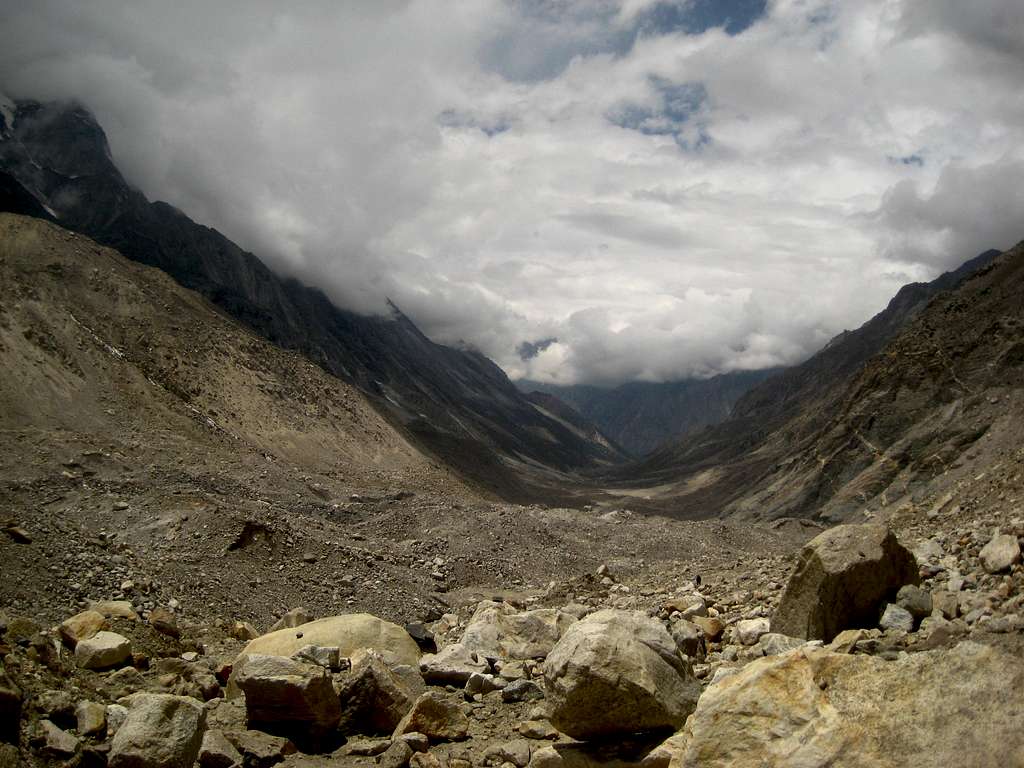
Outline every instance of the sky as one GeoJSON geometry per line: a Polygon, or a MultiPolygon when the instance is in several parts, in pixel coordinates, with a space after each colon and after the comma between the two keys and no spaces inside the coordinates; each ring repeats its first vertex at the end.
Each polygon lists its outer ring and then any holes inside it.
{"type": "Polygon", "coordinates": [[[512,376],[563,384],[677,380],[800,362],[842,330],[863,324],[906,282],[929,279],[988,248],[1007,249],[1024,238],[1024,6],[1019,0],[546,0],[203,1],[126,0],[0,0],[0,91],[15,98],[78,99],[97,114],[125,177],[153,199],[166,200],[254,252],[277,271],[321,288],[341,307],[386,313],[389,298],[436,341],[479,349],[512,376]]]}

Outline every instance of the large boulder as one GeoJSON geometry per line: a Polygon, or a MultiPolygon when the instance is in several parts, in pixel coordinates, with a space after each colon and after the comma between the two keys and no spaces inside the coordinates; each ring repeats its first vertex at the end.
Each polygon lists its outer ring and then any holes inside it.
{"type": "Polygon", "coordinates": [[[202,704],[193,698],[166,694],[135,694],[131,699],[131,705],[127,717],[117,730],[110,747],[108,765],[112,768],[191,768],[198,756],[205,728],[206,713],[202,704]]]}
{"type": "Polygon", "coordinates": [[[107,621],[103,614],[92,610],[86,610],[68,618],[58,626],[58,634],[67,646],[74,649],[78,642],[91,637],[100,631],[107,628],[107,621]]]}
{"type": "Polygon", "coordinates": [[[479,604],[460,641],[461,646],[485,658],[520,659],[545,658],[567,629],[577,621],[576,616],[554,609],[541,609],[519,612],[508,604],[486,601],[479,604]]]}
{"type": "Polygon", "coordinates": [[[876,624],[882,604],[893,597],[904,584],[919,584],[918,566],[912,553],[901,545],[886,525],[841,525],[828,530],[817,536],[802,549],[796,567],[784,591],[771,622],[771,631],[799,638],[830,641],[841,631],[848,628],[871,627],[876,624]]]}
{"type": "Polygon", "coordinates": [[[250,655],[235,681],[245,695],[248,727],[291,738],[300,747],[318,751],[339,723],[341,711],[338,698],[329,675],[321,667],[278,656],[250,655]]]}
{"type": "Polygon", "coordinates": [[[106,669],[120,665],[128,661],[131,657],[131,645],[128,639],[117,633],[106,631],[99,631],[95,635],[78,641],[75,647],[75,656],[78,666],[84,669],[97,670],[106,669]]]}
{"type": "Polygon", "coordinates": [[[551,722],[562,732],[577,739],[584,739],[679,727],[694,708],[701,687],[680,654],[675,642],[661,623],[641,612],[601,610],[571,626],[549,655],[544,666],[544,678],[551,722]]]}
{"type": "Polygon", "coordinates": [[[912,654],[891,662],[864,655],[850,655],[804,647],[782,655],[755,660],[741,671],[707,688],[681,734],[686,746],[672,759],[671,768],[780,768],[792,766],[830,766],[836,768],[875,766],[969,765],[981,768],[1024,764],[1024,712],[1019,691],[1024,690],[1024,669],[1017,658],[993,647],[964,642],[953,649],[912,654]]]}
{"type": "Polygon", "coordinates": [[[393,739],[397,739],[404,734],[419,733],[426,735],[432,742],[462,740],[468,738],[468,719],[459,706],[447,700],[441,692],[429,691],[422,694],[414,703],[410,710],[396,727],[393,733],[393,739]]]}
{"type": "Polygon", "coordinates": [[[486,659],[471,651],[460,643],[444,646],[437,654],[426,654],[422,657],[419,667],[421,673],[426,681],[433,684],[451,684],[464,685],[473,674],[486,673],[489,669],[486,659]]]}
{"type": "Polygon", "coordinates": [[[289,657],[305,646],[338,647],[342,657],[350,657],[362,650],[376,650],[391,664],[418,665],[420,654],[418,646],[402,627],[368,614],[350,614],[323,618],[294,628],[280,629],[252,640],[242,651],[241,656],[256,654],[289,657]]]}
{"type": "Polygon", "coordinates": [[[351,672],[341,680],[338,686],[338,696],[341,706],[341,730],[345,733],[391,733],[409,711],[417,697],[425,691],[425,684],[414,669],[409,668],[409,674],[401,675],[385,664],[382,657],[373,651],[361,656],[353,665],[351,672]]]}

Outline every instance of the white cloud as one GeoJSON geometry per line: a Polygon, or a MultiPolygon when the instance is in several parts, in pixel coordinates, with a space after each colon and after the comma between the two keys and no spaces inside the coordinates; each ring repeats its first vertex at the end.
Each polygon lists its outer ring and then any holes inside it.
{"type": "Polygon", "coordinates": [[[136,185],[230,235],[280,270],[324,288],[339,303],[368,312],[390,296],[435,339],[476,345],[515,375],[565,381],[657,380],[794,362],[882,307],[903,281],[929,277],[989,247],[1008,247],[1024,236],[1024,201],[1016,184],[1024,157],[1024,14],[1016,0],[866,0],[856,3],[775,0],[765,17],[739,35],[631,28],[657,1],[421,0],[353,4],[248,2],[176,4],[106,0],[75,6],[41,0],[0,12],[0,86],[19,97],[81,97],[107,127],[115,157],[136,185]],[[559,341],[524,363],[515,352],[520,342],[555,337],[559,341]]]}

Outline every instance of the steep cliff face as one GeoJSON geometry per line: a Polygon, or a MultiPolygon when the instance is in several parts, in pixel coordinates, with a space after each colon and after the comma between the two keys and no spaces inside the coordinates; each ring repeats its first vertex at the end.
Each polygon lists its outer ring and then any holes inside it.
{"type": "MultiPolygon", "coordinates": [[[[656,488],[648,500],[652,507],[680,516],[728,515],[733,514],[767,518],[790,515],[844,518],[867,507],[893,503],[933,479],[924,468],[922,451],[934,448],[949,461],[966,451],[984,429],[984,418],[965,417],[984,408],[985,397],[956,404],[939,382],[914,384],[922,361],[935,352],[927,340],[936,335],[947,340],[969,336],[993,323],[992,290],[1020,291],[1019,276],[1011,265],[1019,260],[1019,248],[1002,255],[990,250],[930,283],[906,285],[882,312],[859,329],[843,333],[807,362],[767,379],[736,401],[732,418],[657,451],[637,463],[613,470],[608,479],[624,488],[656,488]],[[912,343],[925,345],[894,367],[882,368],[903,382],[882,385],[878,366],[912,343]],[[974,309],[957,314],[938,309],[957,296],[974,309]],[[971,287],[995,272],[999,275],[981,301],[971,287]],[[949,432],[940,446],[927,425],[941,422],[949,432]],[[937,331],[922,331],[921,323],[936,325],[937,331]],[[877,384],[870,392],[865,377],[877,384]],[[934,408],[952,408],[948,416],[934,408]]],[[[975,339],[982,356],[997,370],[996,359],[1013,360],[1013,343],[1004,350],[994,335],[975,339]]],[[[941,352],[954,362],[966,354],[964,344],[941,352]]],[[[1000,311],[1010,318],[1022,316],[1009,299],[1000,311]]],[[[985,391],[991,384],[978,381],[973,390],[985,391]]]]}
{"type": "Polygon", "coordinates": [[[539,412],[491,361],[481,355],[432,343],[397,308],[388,316],[366,317],[337,308],[321,292],[277,276],[259,260],[213,229],[199,225],[169,204],[149,201],[126,181],[112,161],[104,132],[86,109],[78,105],[19,102],[13,123],[0,139],[0,169],[18,182],[64,226],[83,233],[137,261],[160,268],[279,346],[298,350],[330,372],[360,387],[395,425],[424,450],[451,464],[470,481],[510,499],[527,500],[537,497],[529,469],[536,466],[562,473],[619,462],[622,454],[539,412]]]}

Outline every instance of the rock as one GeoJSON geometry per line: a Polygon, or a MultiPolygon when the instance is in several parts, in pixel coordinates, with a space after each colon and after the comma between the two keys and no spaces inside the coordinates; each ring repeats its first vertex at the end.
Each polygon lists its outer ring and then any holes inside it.
{"type": "Polygon", "coordinates": [[[111,743],[109,758],[109,768],[191,768],[198,756],[205,728],[206,712],[199,702],[189,697],[145,693],[133,695],[127,718],[119,728],[111,743]]]}
{"type": "Polygon", "coordinates": [[[119,704],[110,704],[106,706],[107,734],[107,738],[112,738],[127,719],[128,711],[127,707],[119,704]]]}
{"type": "Polygon", "coordinates": [[[426,752],[430,746],[430,739],[424,734],[413,731],[408,733],[403,734],[398,738],[410,746],[414,752],[426,752]]]}
{"type": "Polygon", "coordinates": [[[701,688],[681,656],[674,641],[660,622],[639,612],[602,610],[571,626],[544,662],[544,679],[552,724],[567,735],[583,740],[604,736],[679,727],[693,709],[701,688]]]}
{"type": "Polygon", "coordinates": [[[698,626],[703,632],[706,639],[710,641],[718,641],[723,634],[725,625],[720,619],[712,617],[698,617],[700,616],[689,619],[692,623],[698,626]]]}
{"type": "Polygon", "coordinates": [[[368,614],[350,614],[319,619],[302,625],[296,629],[283,629],[271,632],[253,640],[244,648],[240,656],[256,654],[290,657],[302,647],[310,644],[325,647],[338,647],[341,657],[352,658],[359,650],[374,650],[379,652],[389,664],[405,664],[414,666],[418,664],[420,655],[417,645],[401,627],[368,614]]]}
{"type": "Polygon", "coordinates": [[[945,590],[937,590],[932,596],[933,611],[937,611],[943,615],[946,619],[955,619],[959,614],[959,601],[956,593],[945,590]]]}
{"type": "Polygon", "coordinates": [[[90,736],[105,733],[107,722],[105,706],[95,702],[84,700],[78,703],[75,709],[76,721],[76,729],[81,736],[90,736]]]}
{"type": "Polygon", "coordinates": [[[678,733],[671,736],[648,753],[640,762],[639,768],[667,768],[673,759],[680,755],[685,747],[686,742],[684,734],[678,733]]]}
{"type": "Polygon", "coordinates": [[[158,632],[173,638],[180,638],[181,634],[180,629],[178,628],[176,616],[168,610],[161,608],[157,608],[150,612],[148,622],[158,632]]]}
{"type": "Polygon", "coordinates": [[[436,653],[438,649],[434,634],[421,622],[411,622],[404,625],[404,628],[424,653],[436,653]]]}
{"type": "Polygon", "coordinates": [[[31,544],[33,540],[31,536],[27,530],[17,525],[8,524],[3,527],[4,532],[13,542],[20,544],[31,544]]]}
{"type": "Polygon", "coordinates": [[[1021,561],[1021,550],[1016,536],[1009,534],[1002,534],[994,536],[981,550],[979,556],[982,565],[986,572],[994,574],[1008,569],[1015,564],[1021,561]]]}
{"type": "Polygon", "coordinates": [[[443,741],[460,741],[468,737],[468,721],[466,716],[458,706],[446,700],[442,694],[429,690],[417,699],[410,710],[394,730],[393,737],[396,738],[406,733],[417,732],[425,734],[432,742],[443,741]]]}
{"type": "Polygon", "coordinates": [[[410,768],[442,768],[442,764],[438,758],[429,752],[418,752],[413,754],[409,761],[410,768]]]}
{"type": "Polygon", "coordinates": [[[124,619],[132,621],[138,620],[138,615],[129,601],[95,601],[89,603],[89,609],[101,614],[106,618],[115,618],[124,619]]]}
{"type": "Polygon", "coordinates": [[[304,608],[298,607],[288,611],[276,622],[271,626],[268,632],[272,633],[283,629],[294,628],[301,626],[310,622],[312,619],[311,615],[304,608]]]}
{"type": "Polygon", "coordinates": [[[489,668],[485,660],[459,643],[444,647],[438,654],[423,656],[419,664],[420,671],[427,683],[464,685],[474,673],[487,673],[489,668]]]}
{"type": "Polygon", "coordinates": [[[933,602],[931,594],[915,585],[903,585],[897,594],[896,604],[910,613],[915,621],[919,621],[931,614],[933,609],[933,602]]]}
{"type": "Polygon", "coordinates": [[[283,761],[288,756],[297,752],[296,745],[286,738],[265,733],[255,730],[225,731],[225,737],[243,756],[243,765],[247,768],[267,768],[283,761]]]}
{"type": "Polygon", "coordinates": [[[341,709],[329,675],[321,668],[278,656],[262,655],[250,655],[235,681],[245,695],[247,721],[248,727],[287,737],[309,752],[322,748],[340,721],[341,709]]]}
{"type": "Polygon", "coordinates": [[[259,636],[259,633],[253,625],[248,622],[238,621],[234,621],[231,625],[229,632],[232,637],[238,640],[247,642],[254,639],[259,636]]]}
{"type": "Polygon", "coordinates": [[[88,610],[79,613],[67,619],[58,626],[58,634],[69,648],[74,649],[79,641],[90,638],[102,630],[107,629],[107,622],[103,614],[92,610],[88,610]]]}
{"type": "Polygon", "coordinates": [[[220,730],[212,729],[204,733],[198,757],[199,768],[240,768],[244,759],[241,754],[220,730]]]}
{"type": "Polygon", "coordinates": [[[537,750],[532,753],[531,760],[529,764],[529,768],[564,768],[565,762],[556,748],[552,746],[548,746],[537,750]]]}
{"type": "Polygon", "coordinates": [[[534,682],[530,680],[520,679],[510,683],[502,690],[501,695],[502,701],[506,703],[512,703],[528,701],[536,701],[545,698],[544,690],[534,682]]]}
{"type": "Polygon", "coordinates": [[[473,673],[467,681],[464,688],[467,698],[477,694],[486,694],[491,692],[507,686],[503,683],[499,684],[497,679],[493,675],[478,673],[473,673]]]}
{"type": "Polygon", "coordinates": [[[807,643],[807,641],[801,638],[793,638],[782,634],[769,632],[761,636],[756,645],[755,648],[759,655],[766,656],[776,655],[790,651],[807,643]]]}
{"type": "Polygon", "coordinates": [[[354,756],[375,756],[384,753],[392,743],[390,738],[383,739],[362,739],[355,741],[350,741],[346,744],[345,753],[354,756]]]}
{"type": "Polygon", "coordinates": [[[414,753],[413,749],[407,742],[395,739],[384,753],[377,758],[377,763],[380,768],[404,768],[409,762],[414,753]]]}
{"type": "Polygon", "coordinates": [[[485,601],[479,604],[460,641],[461,645],[479,657],[513,659],[545,658],[567,629],[577,620],[574,616],[554,609],[542,609],[518,612],[508,604],[485,601]]]}
{"type": "Polygon", "coordinates": [[[559,736],[558,731],[545,719],[523,721],[518,728],[520,734],[529,739],[542,740],[556,740],[559,736]]]}
{"type": "Polygon", "coordinates": [[[896,593],[903,584],[919,584],[917,564],[912,554],[899,543],[893,533],[885,525],[840,525],[821,533],[805,546],[799,556],[796,568],[783,593],[771,624],[772,631],[794,637],[831,641],[842,629],[874,626],[880,603],[896,593]]]}
{"type": "Polygon", "coordinates": [[[349,674],[340,681],[338,688],[338,696],[341,708],[340,727],[343,733],[392,733],[412,706],[416,698],[423,690],[422,680],[417,687],[409,686],[387,666],[379,654],[372,652],[363,655],[356,663],[349,674]]]}
{"type": "Polygon", "coordinates": [[[21,754],[17,747],[11,744],[0,743],[0,768],[23,768],[27,763],[22,760],[21,754]]]}
{"type": "Polygon", "coordinates": [[[75,654],[76,662],[80,668],[94,670],[106,669],[120,665],[130,660],[131,656],[131,645],[128,639],[117,633],[106,631],[101,631],[90,637],[79,641],[75,648],[75,654]]]}
{"type": "Polygon", "coordinates": [[[17,744],[23,697],[20,689],[7,673],[2,661],[0,661],[0,742],[5,742],[17,744]]]}
{"type": "Polygon", "coordinates": [[[524,768],[529,764],[531,752],[531,743],[525,739],[517,739],[512,741],[493,745],[484,752],[484,764],[489,765],[499,765],[505,763],[510,763],[518,768],[524,768]]]}
{"type": "Polygon", "coordinates": [[[944,766],[948,765],[997,766],[1024,764],[1024,709],[993,693],[1024,690],[1024,670],[1016,657],[991,647],[963,642],[954,649],[910,654],[890,662],[864,655],[845,655],[819,649],[799,649],[786,654],[754,661],[737,674],[707,689],[682,732],[687,745],[671,763],[674,768],[722,768],[729,766],[789,767],[806,765],[845,768],[868,766],[944,766]]]}
{"type": "Polygon", "coordinates": [[[38,724],[38,734],[37,738],[41,743],[40,748],[43,753],[49,756],[59,758],[66,758],[75,754],[78,749],[80,742],[75,736],[64,731],[48,720],[41,720],[38,724]]]}
{"type": "Polygon", "coordinates": [[[879,627],[884,630],[899,630],[905,632],[912,632],[914,625],[914,619],[911,613],[898,605],[890,603],[886,605],[882,616],[879,622],[879,627]]]}
{"type": "Polygon", "coordinates": [[[680,652],[689,657],[699,659],[704,658],[704,631],[696,624],[687,620],[679,620],[672,625],[671,634],[680,652]]]}
{"type": "Polygon", "coordinates": [[[768,633],[770,627],[768,618],[756,618],[738,621],[734,627],[734,637],[742,644],[748,646],[756,644],[762,635],[768,633]]]}

